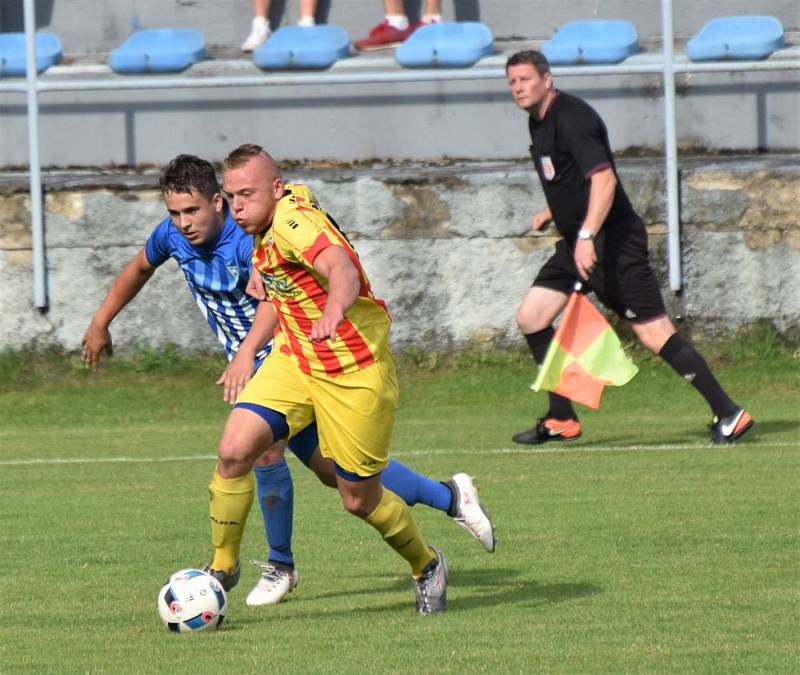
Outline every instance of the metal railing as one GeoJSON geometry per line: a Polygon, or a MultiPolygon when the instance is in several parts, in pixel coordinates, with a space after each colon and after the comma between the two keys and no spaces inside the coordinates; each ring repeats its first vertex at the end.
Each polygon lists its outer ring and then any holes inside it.
{"type": "MultiPolygon", "coordinates": [[[[33,301],[37,308],[47,308],[47,297],[38,124],[38,93],[58,91],[98,91],[304,85],[318,85],[480,80],[505,78],[504,66],[475,66],[469,69],[397,70],[314,73],[284,73],[234,76],[158,76],[135,78],[38,80],[35,63],[35,34],[33,0],[23,0],[27,55],[26,82],[0,82],[0,92],[27,93],[33,262],[33,301]]],[[[670,289],[677,292],[682,288],[680,233],[680,216],[676,127],[675,74],[729,72],[800,70],[800,60],[791,59],[750,62],[709,62],[697,63],[676,61],[673,48],[672,0],[661,0],[663,49],[661,59],[645,63],[629,62],[616,65],[580,66],[561,66],[552,68],[553,76],[584,76],[661,74],[663,79],[665,134],[665,168],[667,188],[668,261],[670,289]]]]}

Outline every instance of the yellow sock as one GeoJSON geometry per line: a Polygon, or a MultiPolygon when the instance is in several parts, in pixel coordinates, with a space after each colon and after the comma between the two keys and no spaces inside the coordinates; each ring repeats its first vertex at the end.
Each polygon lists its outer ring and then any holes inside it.
{"type": "Polygon", "coordinates": [[[393,492],[384,488],[382,492],[382,497],[378,506],[365,520],[380,533],[388,544],[411,565],[413,576],[419,576],[425,568],[435,557],[412,515],[409,506],[393,492]]]}
{"type": "Polygon", "coordinates": [[[252,471],[241,477],[229,479],[223,478],[216,468],[209,488],[210,497],[209,508],[211,523],[212,543],[215,548],[215,555],[210,567],[228,572],[233,570],[238,562],[241,541],[247,517],[252,504],[255,490],[255,479],[252,471]]]}

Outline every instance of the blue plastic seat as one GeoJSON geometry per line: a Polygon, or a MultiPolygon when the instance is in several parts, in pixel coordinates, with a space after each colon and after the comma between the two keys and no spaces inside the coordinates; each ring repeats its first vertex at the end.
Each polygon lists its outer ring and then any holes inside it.
{"type": "Polygon", "coordinates": [[[587,20],[567,23],[559,29],[555,36],[544,44],[541,50],[552,65],[580,64],[610,64],[617,63],[638,52],[638,34],[632,23],[622,20],[587,20]]]}
{"type": "Polygon", "coordinates": [[[784,44],[784,27],[776,17],[752,15],[717,18],[707,23],[687,44],[687,54],[692,61],[724,60],[734,59],[749,60],[764,59],[784,44]]]}
{"type": "Polygon", "coordinates": [[[403,67],[470,67],[482,57],[493,53],[493,36],[488,26],[479,22],[441,22],[422,26],[413,32],[411,36],[396,49],[395,58],[403,67]]]}
{"type": "Polygon", "coordinates": [[[181,71],[206,57],[206,43],[203,34],[195,30],[187,29],[149,29],[135,32],[117,49],[112,51],[109,57],[109,64],[114,71],[120,73],[152,73],[181,71]]]}
{"type": "Polygon", "coordinates": [[[253,52],[253,61],[259,67],[265,69],[321,69],[328,68],[339,59],[349,54],[350,40],[345,28],[333,25],[318,25],[310,27],[292,26],[280,28],[263,44],[253,52]]]}
{"type": "MultiPolygon", "coordinates": [[[[26,36],[24,32],[14,32],[12,33],[0,33],[0,77],[11,76],[26,76],[26,36]]],[[[36,71],[41,73],[52,65],[56,64],[63,58],[63,45],[60,39],[55,34],[44,32],[36,32],[35,37],[36,59],[36,71]]]]}

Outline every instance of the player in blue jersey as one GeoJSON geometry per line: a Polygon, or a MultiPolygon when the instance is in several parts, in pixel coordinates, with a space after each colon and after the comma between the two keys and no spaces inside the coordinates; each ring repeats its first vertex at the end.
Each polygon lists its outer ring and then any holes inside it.
{"type": "MultiPolygon", "coordinates": [[[[82,341],[84,364],[96,369],[103,351],[112,355],[111,321],[139,292],[162,263],[173,257],[183,272],[189,288],[207,322],[223,346],[230,362],[216,383],[223,387],[223,399],[232,404],[270,350],[273,326],[256,318],[257,300],[246,293],[250,278],[253,241],[232,219],[222,195],[211,163],[190,155],[179,155],[166,167],[159,184],[169,216],[156,227],[145,244],[118,275],[90,323],[82,341]]],[[[253,562],[262,569],[261,578],[246,600],[249,605],[276,604],[296,586],[299,580],[291,549],[293,514],[293,481],[284,457],[286,442],[281,441],[265,451],[254,466],[259,503],[261,507],[269,549],[267,563],[253,562]]],[[[491,553],[495,546],[494,527],[479,503],[476,489],[468,475],[459,472],[446,482],[433,481],[392,460],[382,474],[382,483],[411,506],[422,503],[447,513],[466,529],[491,553]]],[[[333,462],[320,453],[315,423],[289,440],[289,449],[328,486],[336,487],[333,462]]],[[[228,590],[239,581],[240,567],[221,579],[228,590]]]]}

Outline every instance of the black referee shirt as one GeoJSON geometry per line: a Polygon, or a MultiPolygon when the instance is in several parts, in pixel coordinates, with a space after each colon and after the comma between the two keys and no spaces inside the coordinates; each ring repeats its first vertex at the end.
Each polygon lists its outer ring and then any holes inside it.
{"type": "MultiPolygon", "coordinates": [[[[572,244],[585,218],[588,206],[591,175],[608,168],[616,171],[605,125],[596,111],[583,100],[556,90],[556,96],[542,120],[538,121],[531,115],[528,120],[531,140],[530,152],[550,210],[559,233],[572,244]]],[[[625,226],[625,221],[636,217],[626,194],[618,178],[613,203],[603,229],[614,229],[625,226]]]]}

